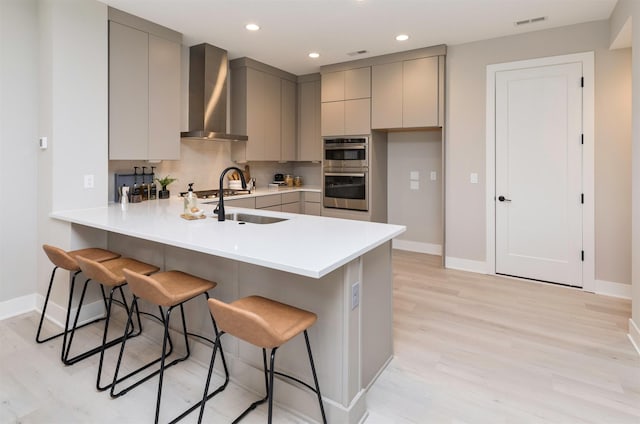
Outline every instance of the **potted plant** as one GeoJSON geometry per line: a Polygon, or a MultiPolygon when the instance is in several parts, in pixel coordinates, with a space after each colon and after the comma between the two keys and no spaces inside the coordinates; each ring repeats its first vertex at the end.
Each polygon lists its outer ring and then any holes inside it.
{"type": "Polygon", "coordinates": [[[160,179],[156,178],[156,181],[160,184],[162,189],[161,190],[158,194],[158,198],[161,199],[167,199],[170,197],[170,193],[168,189],[167,191],[167,186],[178,179],[172,178],[168,175],[160,179]]]}

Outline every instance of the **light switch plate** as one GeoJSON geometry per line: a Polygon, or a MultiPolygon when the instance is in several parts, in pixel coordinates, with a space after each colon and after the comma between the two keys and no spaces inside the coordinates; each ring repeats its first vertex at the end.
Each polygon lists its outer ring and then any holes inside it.
{"type": "Polygon", "coordinates": [[[471,173],[470,176],[470,183],[475,184],[479,183],[478,182],[478,174],[476,173],[471,173]]]}
{"type": "Polygon", "coordinates": [[[44,150],[48,148],[48,138],[46,137],[40,137],[39,140],[39,145],[40,149],[44,150]]]}
{"type": "Polygon", "coordinates": [[[410,180],[419,180],[419,172],[417,171],[411,171],[410,174],[410,180]]]}
{"type": "Polygon", "coordinates": [[[356,309],[359,305],[360,297],[360,284],[361,283],[357,282],[352,285],[351,298],[351,308],[352,310],[356,309]]]}
{"type": "Polygon", "coordinates": [[[437,179],[437,175],[436,171],[431,171],[430,176],[431,181],[436,181],[437,179]]]}
{"type": "Polygon", "coordinates": [[[410,181],[410,189],[413,190],[419,190],[419,181],[410,181]]]}

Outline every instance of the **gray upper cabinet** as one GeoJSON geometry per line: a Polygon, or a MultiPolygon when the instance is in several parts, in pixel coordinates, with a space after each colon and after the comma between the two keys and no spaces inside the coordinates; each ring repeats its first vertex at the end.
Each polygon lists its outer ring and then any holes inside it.
{"type": "Polygon", "coordinates": [[[143,22],[141,30],[130,25],[139,19],[118,11],[117,16],[123,18],[127,23],[121,23],[110,19],[109,26],[109,158],[113,160],[156,160],[180,158],[180,43],[175,39],[181,39],[181,35],[172,31],[163,29],[171,35],[171,40],[147,31],[143,22]]]}
{"type": "Polygon", "coordinates": [[[443,99],[439,94],[442,85],[441,80],[444,76],[440,74],[444,59],[436,56],[377,65],[372,66],[371,124],[373,129],[388,129],[434,127],[443,125],[442,107],[443,99]]]}
{"type": "Polygon", "coordinates": [[[296,83],[291,81],[282,79],[281,82],[281,149],[280,160],[293,161],[297,159],[296,138],[297,93],[297,88],[296,83]]]}
{"type": "Polygon", "coordinates": [[[369,134],[371,127],[370,102],[371,92],[371,67],[363,67],[348,70],[324,73],[322,75],[321,97],[322,101],[321,108],[321,135],[326,136],[369,134]]]}
{"type": "Polygon", "coordinates": [[[295,76],[248,58],[240,58],[230,62],[231,74],[231,132],[247,135],[249,139],[245,142],[231,142],[231,159],[235,162],[296,160],[295,138],[296,134],[296,91],[295,76]]]}
{"type": "Polygon", "coordinates": [[[320,124],[320,103],[321,91],[319,74],[309,77],[310,80],[299,80],[298,87],[298,140],[297,159],[301,161],[318,161],[322,160],[322,146],[320,124]]]}
{"type": "Polygon", "coordinates": [[[322,89],[321,102],[327,102],[367,98],[371,97],[371,67],[363,67],[341,71],[322,73],[322,89]]]}

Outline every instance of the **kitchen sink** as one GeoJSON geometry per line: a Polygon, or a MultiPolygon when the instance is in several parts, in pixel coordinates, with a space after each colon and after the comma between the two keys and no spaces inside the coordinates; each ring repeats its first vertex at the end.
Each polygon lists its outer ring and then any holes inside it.
{"type": "Polygon", "coordinates": [[[255,215],[243,213],[231,213],[229,214],[225,214],[225,219],[228,220],[238,221],[240,223],[266,224],[270,224],[288,220],[284,218],[282,218],[267,216],[255,215]]]}

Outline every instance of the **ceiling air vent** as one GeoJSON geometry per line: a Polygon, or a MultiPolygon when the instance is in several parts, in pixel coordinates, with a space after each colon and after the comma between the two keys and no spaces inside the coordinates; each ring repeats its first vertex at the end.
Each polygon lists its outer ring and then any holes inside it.
{"type": "Polygon", "coordinates": [[[541,16],[543,17],[539,17],[522,20],[514,22],[515,27],[516,26],[521,26],[534,23],[542,22],[547,20],[547,16],[541,16]]]}
{"type": "Polygon", "coordinates": [[[368,53],[368,51],[366,50],[358,50],[360,51],[350,52],[346,54],[349,56],[355,56],[362,55],[368,53]]]}

